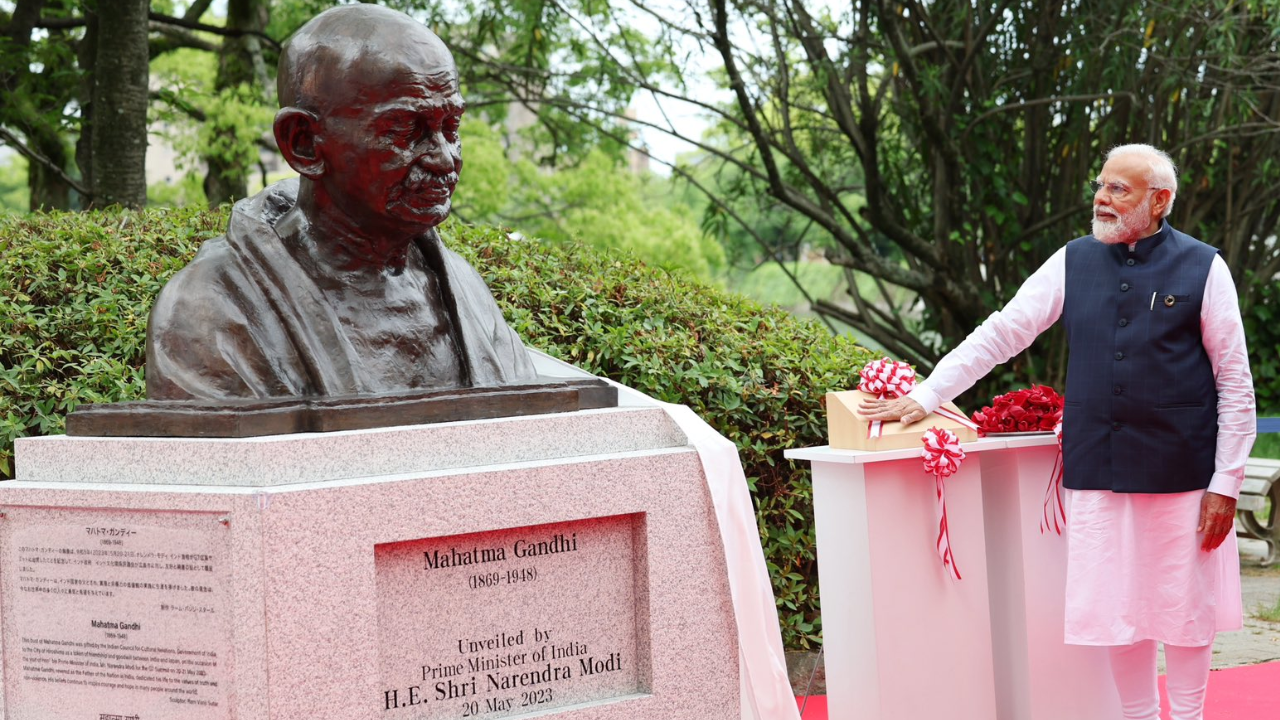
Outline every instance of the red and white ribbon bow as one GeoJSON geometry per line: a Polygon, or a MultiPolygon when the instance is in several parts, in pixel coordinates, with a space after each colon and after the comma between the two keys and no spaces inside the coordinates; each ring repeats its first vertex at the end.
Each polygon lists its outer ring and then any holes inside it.
{"type": "Polygon", "coordinates": [[[945,479],[957,471],[966,455],[955,434],[951,431],[934,427],[926,431],[922,438],[924,448],[922,454],[925,471],[934,475],[936,488],[936,501],[935,508],[938,525],[936,548],[941,561],[953,579],[960,580],[961,576],[955,561],[950,542],[945,496],[945,479]]]}
{"type": "Polygon", "coordinates": [[[939,406],[934,412],[939,416],[950,419],[964,426],[976,431],[979,431],[979,426],[969,418],[960,413],[955,412],[943,406],[939,406]]]}
{"type": "MultiPolygon", "coordinates": [[[[870,394],[880,399],[891,399],[905,396],[914,388],[916,377],[914,369],[906,363],[882,358],[868,363],[860,372],[859,391],[870,394]]],[[[875,420],[868,424],[868,439],[882,436],[882,421],[875,420]]]]}
{"type": "Polygon", "coordinates": [[[1057,439],[1058,447],[1058,453],[1046,492],[1043,508],[1040,528],[1042,535],[1051,525],[1060,536],[1065,525],[1065,511],[1062,493],[1062,486],[1064,471],[1062,436],[1062,423],[1058,422],[1054,428],[1054,433],[1057,439]]]}

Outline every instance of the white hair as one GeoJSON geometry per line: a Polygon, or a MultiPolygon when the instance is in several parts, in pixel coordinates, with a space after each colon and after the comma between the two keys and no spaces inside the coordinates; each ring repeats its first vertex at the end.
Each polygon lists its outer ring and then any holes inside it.
{"type": "Polygon", "coordinates": [[[1150,188],[1167,189],[1171,191],[1170,201],[1164,209],[1161,217],[1167,217],[1170,213],[1176,198],[1178,185],[1176,166],[1168,154],[1161,150],[1146,144],[1127,144],[1114,147],[1107,153],[1106,160],[1125,155],[1140,155],[1147,159],[1149,166],[1144,178],[1147,182],[1150,188]]]}

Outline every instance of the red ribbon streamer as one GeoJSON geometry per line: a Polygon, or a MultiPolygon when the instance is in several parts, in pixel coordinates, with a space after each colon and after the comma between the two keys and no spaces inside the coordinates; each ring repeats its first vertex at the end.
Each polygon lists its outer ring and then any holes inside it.
{"type": "Polygon", "coordinates": [[[1064,503],[1062,495],[1062,485],[1064,474],[1064,468],[1062,438],[1062,423],[1060,422],[1053,428],[1058,444],[1058,452],[1054,468],[1050,477],[1044,500],[1040,530],[1043,535],[1051,524],[1057,534],[1062,535],[1066,520],[1064,503]]]}
{"type": "Polygon", "coordinates": [[[935,413],[941,416],[957,422],[975,431],[979,430],[979,426],[969,418],[959,413],[952,411],[945,407],[940,407],[935,410],[935,413]]]}
{"type": "Polygon", "coordinates": [[[934,475],[936,492],[935,512],[938,522],[938,533],[936,541],[936,549],[943,565],[954,580],[962,579],[956,563],[949,536],[949,526],[945,498],[945,479],[957,471],[966,455],[955,434],[951,431],[934,427],[926,431],[922,438],[924,446],[922,453],[923,463],[925,471],[934,475]]]}

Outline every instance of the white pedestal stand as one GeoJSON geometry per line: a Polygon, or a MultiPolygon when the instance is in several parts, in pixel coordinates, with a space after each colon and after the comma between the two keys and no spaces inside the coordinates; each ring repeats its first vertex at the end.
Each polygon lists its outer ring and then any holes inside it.
{"type": "Polygon", "coordinates": [[[951,545],[962,580],[951,580],[935,552],[934,479],[923,471],[919,450],[868,452],[810,448],[788,451],[787,458],[812,461],[830,720],[1113,720],[1120,716],[1103,649],[1066,646],[1061,639],[1066,537],[1039,533],[1040,509],[1057,448],[1053,436],[987,439],[964,445],[968,458],[945,485],[951,545]]]}

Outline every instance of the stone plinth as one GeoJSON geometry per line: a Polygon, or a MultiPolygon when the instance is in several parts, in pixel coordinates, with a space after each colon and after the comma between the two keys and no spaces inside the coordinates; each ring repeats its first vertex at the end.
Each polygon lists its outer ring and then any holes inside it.
{"type": "Polygon", "coordinates": [[[102,715],[145,720],[225,720],[497,718],[541,713],[569,720],[740,718],[738,646],[722,544],[698,455],[662,409],[626,407],[545,416],[249,439],[31,438],[16,444],[17,480],[0,485],[0,541],[4,718],[11,720],[98,720],[102,715]]]}

